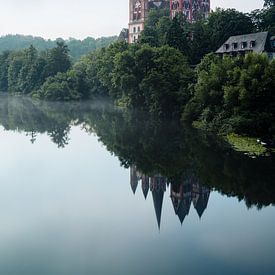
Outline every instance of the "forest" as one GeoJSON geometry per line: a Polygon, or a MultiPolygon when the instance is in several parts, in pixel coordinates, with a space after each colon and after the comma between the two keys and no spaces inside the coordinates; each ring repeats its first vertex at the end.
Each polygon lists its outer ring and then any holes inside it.
{"type": "Polygon", "coordinates": [[[73,61],[77,61],[80,57],[98,49],[109,46],[109,45],[117,40],[117,36],[107,37],[102,37],[96,39],[92,37],[88,37],[82,40],[79,40],[74,38],[70,38],[66,40],[59,38],[55,40],[45,39],[40,37],[36,37],[29,35],[6,35],[1,37],[0,38],[0,53],[7,51],[18,51],[26,49],[31,46],[35,47],[39,51],[45,51],[51,49],[55,47],[57,42],[62,42],[67,45],[69,50],[69,54],[73,61]]]}
{"type": "Polygon", "coordinates": [[[0,56],[0,91],[7,91],[13,93],[28,94],[35,98],[56,101],[82,100],[101,97],[109,98],[118,105],[130,108],[140,108],[155,116],[162,117],[173,117],[186,123],[224,135],[231,133],[271,139],[275,138],[275,93],[275,61],[268,60],[268,56],[251,53],[245,56],[219,58],[213,53],[229,36],[260,31],[269,31],[270,35],[275,35],[275,3],[267,0],[262,10],[257,10],[247,14],[231,9],[218,9],[210,14],[209,19],[201,19],[192,24],[188,23],[183,16],[178,16],[171,21],[168,11],[162,10],[153,10],[150,14],[141,37],[135,45],[129,45],[125,42],[116,42],[90,53],[73,63],[69,54],[69,48],[63,41],[58,41],[54,48],[40,52],[32,46],[25,50],[5,52],[0,56]]]}

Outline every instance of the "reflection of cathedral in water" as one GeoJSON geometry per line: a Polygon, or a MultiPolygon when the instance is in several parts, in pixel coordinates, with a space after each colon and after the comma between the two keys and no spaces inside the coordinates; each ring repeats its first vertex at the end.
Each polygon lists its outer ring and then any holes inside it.
{"type": "Polygon", "coordinates": [[[172,184],[165,178],[160,175],[156,175],[151,177],[146,176],[138,171],[134,165],[130,169],[131,176],[130,179],[131,187],[134,194],[136,192],[139,182],[141,182],[142,191],[146,200],[149,190],[150,190],[152,194],[153,200],[157,221],[159,228],[161,224],[161,217],[164,194],[166,192],[166,188],[170,185],[170,193],[171,199],[175,212],[179,219],[182,224],[186,216],[188,216],[192,203],[197,212],[199,217],[201,218],[207,206],[210,194],[210,189],[201,185],[194,177],[190,176],[183,179],[180,183],[172,184]]]}

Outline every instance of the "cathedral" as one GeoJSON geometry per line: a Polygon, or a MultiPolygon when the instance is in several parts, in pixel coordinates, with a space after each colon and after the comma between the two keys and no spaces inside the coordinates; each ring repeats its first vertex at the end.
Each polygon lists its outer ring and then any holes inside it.
{"type": "Polygon", "coordinates": [[[144,24],[150,10],[153,9],[161,9],[165,8],[169,9],[170,5],[170,1],[168,0],[160,0],[156,1],[152,0],[130,0],[129,5],[129,26],[128,41],[129,43],[133,43],[137,41],[141,33],[144,29],[144,24]]]}
{"type": "Polygon", "coordinates": [[[176,16],[176,14],[181,13],[183,13],[186,18],[189,22],[195,22],[199,17],[200,16],[207,18],[210,12],[210,0],[171,0],[170,3],[170,13],[172,18],[176,16]]]}
{"type": "Polygon", "coordinates": [[[129,28],[127,33],[128,43],[135,43],[139,39],[140,35],[144,28],[145,21],[151,9],[170,9],[171,18],[175,17],[179,13],[183,13],[188,21],[193,22],[200,16],[207,17],[210,11],[210,0],[148,0],[129,0],[129,28]]]}

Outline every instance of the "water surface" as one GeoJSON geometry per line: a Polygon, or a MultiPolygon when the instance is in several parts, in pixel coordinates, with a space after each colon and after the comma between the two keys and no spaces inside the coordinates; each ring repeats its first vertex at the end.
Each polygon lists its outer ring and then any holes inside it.
{"type": "Polygon", "coordinates": [[[26,98],[0,96],[0,102],[0,259],[0,274],[78,275],[95,274],[109,275],[164,274],[275,274],[274,252],[275,246],[275,214],[274,157],[254,159],[232,150],[221,140],[179,125],[174,121],[160,121],[138,112],[115,109],[108,104],[82,103],[54,103],[36,102],[26,98]]]}

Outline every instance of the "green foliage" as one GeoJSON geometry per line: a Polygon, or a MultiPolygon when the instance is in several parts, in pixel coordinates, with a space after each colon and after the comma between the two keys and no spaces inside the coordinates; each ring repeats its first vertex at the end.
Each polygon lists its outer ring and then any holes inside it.
{"type": "Polygon", "coordinates": [[[146,21],[144,30],[141,35],[141,38],[139,39],[139,43],[146,44],[157,47],[163,45],[165,37],[168,31],[169,27],[171,23],[170,16],[170,11],[165,9],[154,9],[152,10],[151,10],[148,17],[146,21]]]}
{"type": "Polygon", "coordinates": [[[74,71],[69,71],[71,72],[63,73],[58,73],[56,76],[47,78],[45,82],[38,91],[34,93],[34,97],[41,98],[45,98],[49,100],[62,101],[73,100],[77,100],[81,98],[81,96],[79,84],[80,81],[74,71]]]}
{"type": "MultiPolygon", "coordinates": [[[[129,45],[124,42],[118,42],[111,45],[110,47],[101,49],[84,57],[78,62],[73,67],[70,71],[62,70],[66,72],[47,79],[41,88],[33,92],[33,96],[41,99],[56,100],[72,100],[83,99],[106,96],[110,96],[115,99],[118,97],[116,88],[112,82],[112,77],[114,66],[114,60],[116,55],[125,50],[129,45]],[[64,86],[64,92],[60,91],[64,86]]],[[[64,62],[60,63],[64,65],[64,62]]],[[[53,67],[57,67],[54,64],[53,67]]]]}
{"type": "Polygon", "coordinates": [[[251,13],[251,17],[254,23],[255,27],[257,31],[267,31],[271,34],[269,35],[275,35],[275,7],[274,5],[269,7],[261,10],[256,10],[251,13]]]}
{"type": "Polygon", "coordinates": [[[71,67],[71,63],[67,46],[62,42],[58,42],[55,48],[52,49],[45,52],[40,53],[32,46],[25,50],[14,52],[4,52],[0,57],[0,90],[3,92],[17,93],[28,94],[37,89],[42,85],[47,78],[55,75],[60,72],[66,72],[71,67]]]}
{"type": "Polygon", "coordinates": [[[269,136],[275,136],[275,130],[274,119],[275,113],[275,96],[274,92],[275,86],[275,61],[270,61],[266,55],[260,55],[251,53],[244,57],[240,57],[234,58],[226,57],[222,59],[214,55],[209,55],[205,57],[197,68],[198,80],[195,86],[195,91],[194,96],[186,106],[183,115],[183,119],[191,121],[197,120],[207,128],[222,133],[230,133],[235,132],[241,134],[269,136]]]}
{"type": "Polygon", "coordinates": [[[234,9],[218,9],[211,13],[207,21],[207,31],[209,32],[209,36],[210,50],[215,52],[230,36],[244,34],[252,33],[255,29],[251,18],[248,14],[245,14],[234,9]]]}
{"type": "MultiPolygon", "coordinates": [[[[154,10],[150,13],[146,23],[145,28],[138,43],[146,43],[152,46],[161,47],[159,46],[168,45],[181,51],[187,58],[191,64],[198,64],[204,55],[211,52],[215,52],[230,36],[242,34],[250,33],[256,30],[255,19],[254,17],[232,9],[218,9],[211,13],[208,19],[198,17],[195,23],[191,23],[186,20],[183,15],[176,16],[172,21],[168,14],[163,14],[159,11],[154,10]]],[[[266,23],[263,28],[267,29],[266,23]]]]}
{"type": "Polygon", "coordinates": [[[275,6],[275,0],[264,0],[264,6],[269,6],[267,7],[275,6]]]}
{"type": "Polygon", "coordinates": [[[247,155],[252,156],[261,156],[268,155],[267,150],[263,145],[258,142],[256,138],[253,138],[241,136],[234,134],[230,134],[228,135],[227,135],[226,139],[233,147],[236,151],[245,152],[247,155]]]}
{"type": "Polygon", "coordinates": [[[66,43],[70,52],[70,56],[74,62],[81,57],[89,53],[101,48],[106,47],[117,40],[116,36],[109,37],[105,37],[97,38],[88,37],[83,40],[78,40],[73,38],[67,39],[69,40],[64,40],[60,38],[54,41],[52,40],[46,40],[40,37],[27,36],[21,35],[8,35],[0,37],[0,54],[6,51],[19,51],[28,48],[32,45],[39,51],[45,51],[51,49],[55,47],[57,42],[61,42],[66,43]]]}
{"type": "Polygon", "coordinates": [[[156,48],[146,45],[138,46],[134,45],[124,52],[117,55],[115,59],[113,78],[113,82],[116,88],[121,91],[121,96],[127,98],[130,106],[141,107],[153,113],[160,115],[167,114],[174,115],[180,112],[181,106],[183,106],[189,98],[189,93],[188,86],[192,81],[193,74],[186,59],[178,50],[167,46],[156,48]]]}

